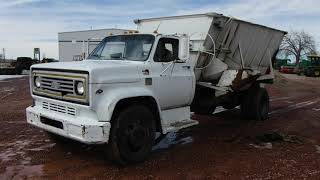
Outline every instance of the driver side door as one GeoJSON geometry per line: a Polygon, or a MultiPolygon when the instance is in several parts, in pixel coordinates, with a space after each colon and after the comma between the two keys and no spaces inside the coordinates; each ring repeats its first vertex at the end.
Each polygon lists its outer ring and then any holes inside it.
{"type": "Polygon", "coordinates": [[[153,59],[154,61],[152,68],[156,75],[154,79],[154,91],[157,97],[160,104],[162,110],[165,110],[173,108],[188,106],[191,102],[193,98],[194,88],[194,82],[195,78],[189,62],[175,62],[178,58],[179,42],[179,38],[163,38],[165,37],[159,39],[155,54],[153,59]]]}

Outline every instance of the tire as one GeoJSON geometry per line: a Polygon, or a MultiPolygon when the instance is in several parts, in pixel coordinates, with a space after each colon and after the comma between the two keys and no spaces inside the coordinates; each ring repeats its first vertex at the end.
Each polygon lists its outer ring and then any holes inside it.
{"type": "Polygon", "coordinates": [[[212,115],[214,112],[216,108],[216,106],[211,106],[209,107],[197,107],[194,111],[195,114],[204,115],[212,115]]]}
{"type": "Polygon", "coordinates": [[[315,70],[314,73],[315,78],[316,77],[320,77],[320,70],[315,70]]]}
{"type": "Polygon", "coordinates": [[[225,109],[230,110],[235,109],[233,108],[237,107],[237,105],[231,104],[224,104],[222,107],[225,109]]]}
{"type": "Polygon", "coordinates": [[[263,88],[253,88],[249,90],[248,90],[242,100],[241,107],[241,111],[243,116],[246,118],[255,119],[253,120],[262,121],[268,119],[269,107],[269,96],[267,91],[263,88]]]}
{"type": "Polygon", "coordinates": [[[109,158],[116,163],[120,165],[125,165],[131,163],[136,163],[141,162],[147,159],[150,155],[155,138],[155,118],[153,114],[147,107],[140,105],[134,105],[120,111],[117,116],[112,119],[112,124],[109,142],[107,146],[107,154],[109,158]]]}
{"type": "Polygon", "coordinates": [[[18,67],[17,69],[16,67],[16,73],[17,75],[21,75],[23,70],[23,69],[18,67]]]}

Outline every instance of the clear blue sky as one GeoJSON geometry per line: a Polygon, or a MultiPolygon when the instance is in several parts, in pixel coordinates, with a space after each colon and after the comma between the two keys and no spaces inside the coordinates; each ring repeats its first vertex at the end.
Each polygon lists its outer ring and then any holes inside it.
{"type": "Polygon", "coordinates": [[[265,1],[261,0],[198,0],[194,1],[188,0],[159,0],[155,1],[149,0],[134,0],[136,1],[124,0],[120,1],[114,0],[67,0],[63,1],[55,0],[0,0],[0,48],[6,48],[8,58],[14,58],[18,56],[33,56],[33,47],[40,47],[47,57],[58,58],[58,52],[57,33],[66,31],[90,29],[91,25],[94,29],[103,28],[136,28],[132,19],[141,18],[163,16],[211,12],[211,11],[221,13],[243,19],[270,26],[288,31],[293,30],[304,30],[314,36],[319,44],[320,40],[320,0],[269,0],[265,1]]]}

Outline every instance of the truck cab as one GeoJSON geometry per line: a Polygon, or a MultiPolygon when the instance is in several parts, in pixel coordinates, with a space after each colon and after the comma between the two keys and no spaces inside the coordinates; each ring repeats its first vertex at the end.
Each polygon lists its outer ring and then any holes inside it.
{"type": "Polygon", "coordinates": [[[30,87],[34,104],[27,108],[27,117],[28,123],[41,128],[53,134],[76,140],[88,144],[107,144],[113,157],[121,152],[123,156],[116,158],[118,162],[135,162],[143,160],[151,151],[150,147],[154,139],[155,132],[166,133],[195,125],[198,122],[190,119],[190,105],[194,97],[196,82],[192,64],[189,60],[189,41],[187,35],[136,34],[107,36],[90,55],[87,59],[81,62],[64,62],[34,65],[31,69],[30,87]],[[133,117],[128,122],[128,117],[133,117]]]}

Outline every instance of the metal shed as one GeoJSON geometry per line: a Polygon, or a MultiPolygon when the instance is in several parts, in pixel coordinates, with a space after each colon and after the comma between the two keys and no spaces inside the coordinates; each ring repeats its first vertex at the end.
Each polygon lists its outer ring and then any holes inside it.
{"type": "Polygon", "coordinates": [[[101,40],[107,36],[128,33],[135,30],[120,29],[110,28],[111,29],[106,29],[88,30],[82,31],[62,32],[58,33],[59,53],[59,60],[62,61],[77,61],[85,59],[92,51],[101,41],[101,40]]]}

